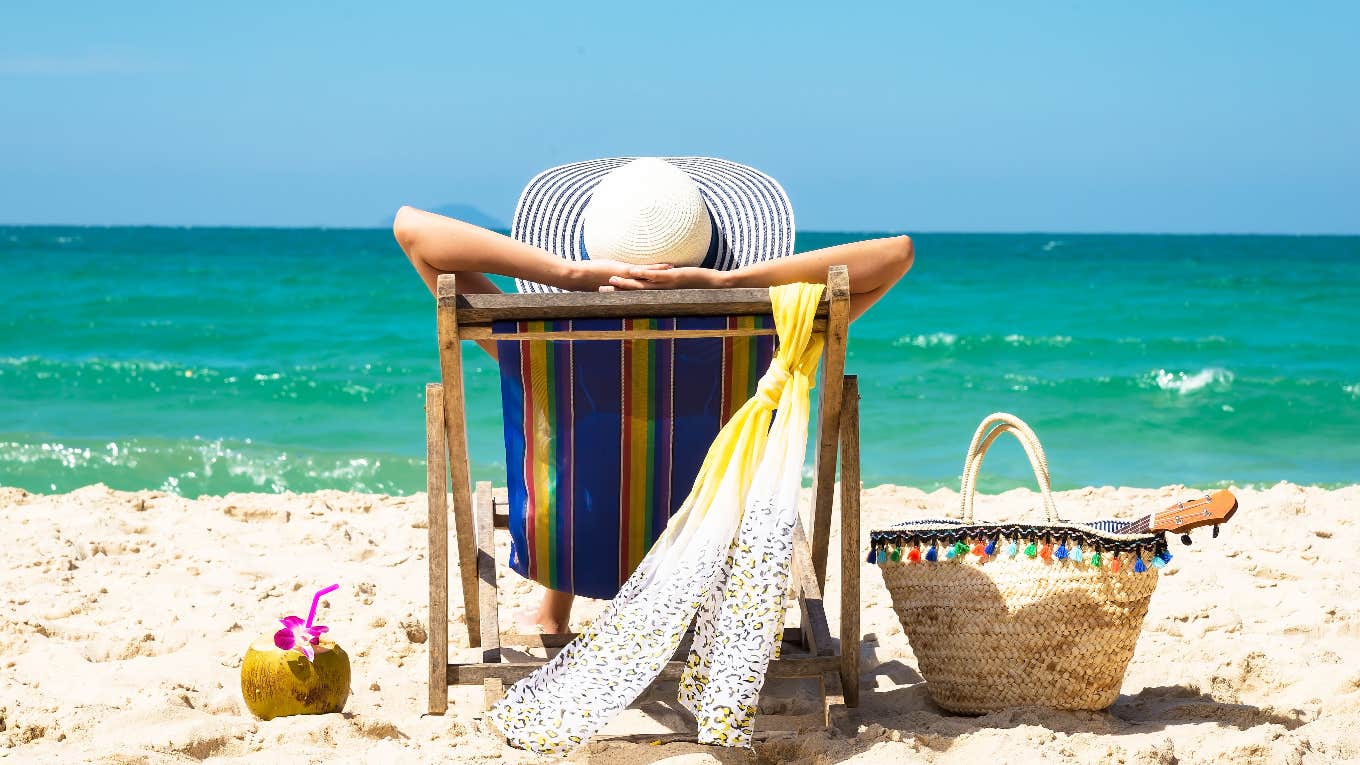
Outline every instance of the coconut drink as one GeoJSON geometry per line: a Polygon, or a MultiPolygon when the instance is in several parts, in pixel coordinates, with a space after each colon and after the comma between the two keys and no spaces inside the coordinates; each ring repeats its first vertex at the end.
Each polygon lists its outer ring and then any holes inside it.
{"type": "Polygon", "coordinates": [[[287,616],[279,620],[283,627],[272,635],[261,636],[249,646],[241,665],[241,690],[246,705],[253,714],[264,720],[290,715],[335,713],[342,710],[349,694],[351,673],[348,656],[340,646],[325,635],[329,628],[314,623],[320,598],[339,587],[332,585],[315,593],[308,618],[287,616]]]}

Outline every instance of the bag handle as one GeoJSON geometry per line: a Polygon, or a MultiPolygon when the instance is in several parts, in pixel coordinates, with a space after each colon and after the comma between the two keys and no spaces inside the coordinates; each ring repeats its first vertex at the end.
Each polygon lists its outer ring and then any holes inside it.
{"type": "Polygon", "coordinates": [[[1027,455],[1035,474],[1043,499],[1047,523],[1056,523],[1057,514],[1051,491],[1051,484],[1046,457],[1037,437],[1029,426],[1017,417],[1009,413],[997,412],[986,417],[979,426],[970,444],[965,462],[960,492],[964,524],[972,524],[973,520],[977,478],[984,458],[991,445],[1004,433],[1010,432],[1019,440],[1027,455]]]}

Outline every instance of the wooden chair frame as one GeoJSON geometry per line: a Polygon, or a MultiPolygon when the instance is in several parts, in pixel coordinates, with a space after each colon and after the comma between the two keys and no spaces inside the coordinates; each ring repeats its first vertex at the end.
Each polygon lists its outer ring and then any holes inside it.
{"type": "MultiPolygon", "coordinates": [[[[444,714],[448,705],[448,685],[483,684],[487,707],[499,698],[505,685],[527,676],[545,660],[503,661],[502,646],[559,650],[572,636],[526,635],[500,631],[493,530],[509,525],[504,491],[494,492],[489,481],[471,485],[466,433],[462,341],[492,339],[492,321],[612,317],[616,318],[771,315],[768,289],[626,291],[609,293],[459,294],[454,275],[445,274],[437,282],[438,336],[442,384],[430,383],[426,389],[429,562],[429,713],[444,714]],[[481,649],[481,663],[448,663],[448,505],[450,489],[469,646],[481,649]]],[[[762,715],[757,724],[759,732],[797,730],[833,725],[846,708],[859,705],[859,520],[860,492],[857,378],[844,374],[849,314],[848,272],[845,266],[832,266],[814,327],[827,333],[818,388],[820,410],[816,432],[811,542],[800,519],[795,529],[792,582],[798,598],[802,626],[784,629],[781,657],[771,662],[767,676],[814,678],[819,682],[824,703],[821,712],[802,715],[762,715]],[[840,452],[841,503],[841,611],[839,643],[833,642],[823,603],[838,447],[840,452]]],[[[496,334],[495,339],[605,339],[748,336],[774,333],[773,329],[631,330],[496,334]]],[[[688,635],[658,679],[678,680],[690,639],[688,635]]]]}

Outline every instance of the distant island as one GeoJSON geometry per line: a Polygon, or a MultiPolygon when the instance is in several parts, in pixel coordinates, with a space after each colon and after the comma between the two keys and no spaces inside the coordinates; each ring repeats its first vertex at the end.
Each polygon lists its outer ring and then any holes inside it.
{"type": "MultiPolygon", "coordinates": [[[[455,203],[451,203],[429,208],[429,211],[489,229],[504,231],[510,228],[507,224],[495,217],[469,204],[455,203]]],[[[381,224],[385,228],[391,225],[390,217],[381,224]]]]}

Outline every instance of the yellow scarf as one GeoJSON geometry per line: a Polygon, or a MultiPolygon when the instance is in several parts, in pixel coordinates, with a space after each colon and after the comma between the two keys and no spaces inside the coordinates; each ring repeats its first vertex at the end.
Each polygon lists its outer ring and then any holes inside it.
{"type": "Polygon", "coordinates": [[[824,340],[811,332],[824,285],[798,283],[769,289],[779,343],[777,353],[754,395],[731,418],[711,445],[688,497],[668,522],[667,528],[620,591],[588,628],[545,665],[513,686],[487,716],[513,745],[543,753],[566,754],[585,741],[651,684],[673,654],[692,618],[696,633],[681,682],[679,699],[697,715],[700,742],[748,746],[756,703],[783,620],[797,498],[808,434],[810,392],[824,340]]]}

